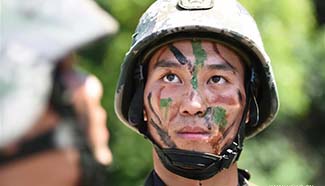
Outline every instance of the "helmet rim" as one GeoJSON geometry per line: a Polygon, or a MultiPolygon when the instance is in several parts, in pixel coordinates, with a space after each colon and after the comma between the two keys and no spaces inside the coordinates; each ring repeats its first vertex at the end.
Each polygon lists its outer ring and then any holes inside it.
{"type": "MultiPolygon", "coordinates": [[[[259,70],[259,74],[263,77],[262,81],[264,93],[260,96],[259,106],[260,104],[262,116],[258,125],[253,127],[247,126],[246,133],[246,137],[251,137],[261,131],[273,121],[279,108],[277,89],[273,74],[270,60],[264,49],[259,33],[254,21],[253,22],[249,14],[245,13],[245,20],[252,24],[253,29],[252,33],[248,33],[246,29],[243,34],[238,31],[239,27],[228,27],[217,24],[201,23],[196,20],[193,21],[193,23],[167,24],[160,27],[154,23],[150,23],[155,17],[159,17],[158,13],[153,13],[154,11],[162,1],[157,0],[147,11],[142,17],[138,26],[136,32],[133,36],[133,42],[131,47],[125,57],[118,83],[115,98],[115,110],[117,115],[122,122],[137,132],[137,128],[129,123],[127,114],[134,87],[132,89],[132,81],[135,65],[139,63],[140,56],[148,55],[147,51],[152,51],[156,48],[167,43],[178,39],[195,38],[199,38],[215,40],[223,43],[241,53],[248,53],[247,56],[252,60],[259,70]],[[149,23],[146,19],[150,19],[149,23]],[[142,28],[146,26],[150,28],[142,28]]],[[[200,10],[203,11],[213,11],[213,9],[208,10],[200,10]]],[[[173,10],[186,14],[180,10],[173,10]]],[[[231,3],[237,1],[226,1],[231,3]]],[[[201,11],[192,11],[196,13],[201,11]]],[[[167,19],[168,15],[164,18],[167,19]]]]}

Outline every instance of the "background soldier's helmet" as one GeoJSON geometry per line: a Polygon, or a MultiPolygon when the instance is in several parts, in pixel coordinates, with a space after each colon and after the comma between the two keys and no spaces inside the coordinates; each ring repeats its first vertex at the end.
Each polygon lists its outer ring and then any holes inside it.
{"type": "Polygon", "coordinates": [[[260,34],[254,20],[248,12],[235,0],[202,0],[193,2],[189,0],[157,0],[142,16],[134,34],[132,45],[125,58],[121,71],[115,99],[115,109],[120,120],[133,129],[140,130],[142,124],[130,122],[128,116],[130,111],[130,105],[136,94],[136,77],[139,77],[137,65],[146,63],[154,51],[161,46],[172,41],[189,38],[199,38],[213,40],[228,46],[237,52],[245,61],[249,69],[254,69],[253,77],[250,77],[253,85],[253,102],[255,102],[257,115],[259,118],[256,123],[246,126],[246,137],[253,136],[269,125],[274,118],[278,110],[278,98],[276,86],[269,58],[264,49],[260,34]]]}
{"type": "Polygon", "coordinates": [[[84,45],[99,38],[117,31],[118,27],[117,22],[108,14],[102,10],[92,0],[30,0],[26,1],[16,0],[1,0],[1,17],[2,19],[0,31],[1,31],[0,60],[0,147],[4,146],[20,137],[29,129],[44,110],[48,103],[52,85],[52,72],[57,62],[66,55],[84,45]]]}

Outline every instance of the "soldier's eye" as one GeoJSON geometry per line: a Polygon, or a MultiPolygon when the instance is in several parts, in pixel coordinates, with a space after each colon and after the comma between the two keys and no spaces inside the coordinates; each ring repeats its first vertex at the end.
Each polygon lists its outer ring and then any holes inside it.
{"type": "Polygon", "coordinates": [[[163,81],[165,82],[176,83],[180,83],[181,82],[178,76],[174,74],[170,73],[172,74],[168,74],[163,77],[163,81]]]}
{"type": "Polygon", "coordinates": [[[226,81],[223,77],[219,76],[212,76],[208,81],[208,83],[212,83],[217,84],[215,83],[219,84],[222,84],[226,82],[226,81]]]}

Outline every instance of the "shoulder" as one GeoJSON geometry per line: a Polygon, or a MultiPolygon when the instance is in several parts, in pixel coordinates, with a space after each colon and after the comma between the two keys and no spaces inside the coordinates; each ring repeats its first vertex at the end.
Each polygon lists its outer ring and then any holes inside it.
{"type": "Polygon", "coordinates": [[[153,173],[155,171],[151,171],[150,173],[146,178],[144,186],[153,186],[154,184],[154,180],[153,176],[154,178],[153,173]]]}
{"type": "Polygon", "coordinates": [[[250,173],[246,170],[240,169],[238,169],[238,178],[239,182],[238,185],[241,186],[257,186],[257,185],[249,181],[250,177],[251,177],[250,173]]]}
{"type": "Polygon", "coordinates": [[[144,186],[165,186],[164,182],[163,182],[154,170],[152,170],[148,176],[147,176],[144,186]]]}

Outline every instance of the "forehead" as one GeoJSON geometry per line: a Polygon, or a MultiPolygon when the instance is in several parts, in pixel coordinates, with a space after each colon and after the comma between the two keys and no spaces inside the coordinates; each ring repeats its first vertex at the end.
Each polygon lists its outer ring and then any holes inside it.
{"type": "Polygon", "coordinates": [[[153,53],[152,58],[151,56],[149,67],[161,60],[167,60],[171,62],[180,62],[180,59],[184,58],[190,63],[194,64],[196,59],[205,56],[204,64],[207,65],[217,63],[226,63],[230,65],[239,69],[244,68],[243,62],[241,58],[235,51],[224,45],[220,43],[214,41],[206,40],[193,40],[188,39],[182,40],[172,42],[161,47],[153,53]]]}

